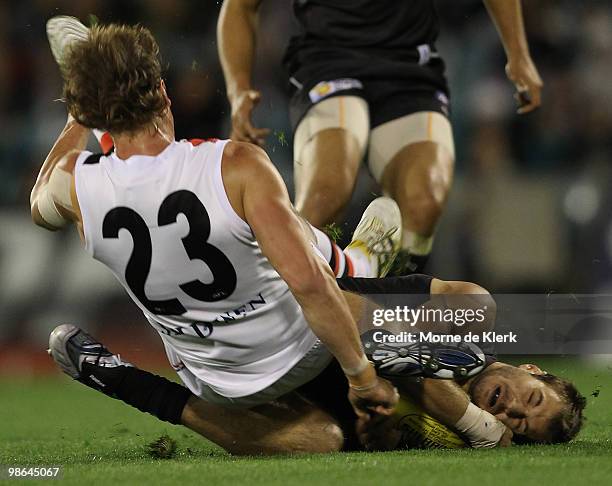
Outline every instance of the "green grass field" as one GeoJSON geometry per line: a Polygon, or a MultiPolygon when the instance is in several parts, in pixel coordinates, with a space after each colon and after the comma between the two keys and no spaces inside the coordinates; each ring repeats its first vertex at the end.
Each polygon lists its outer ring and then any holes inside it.
{"type": "Polygon", "coordinates": [[[537,360],[550,371],[572,378],[590,401],[587,410],[588,422],[581,436],[573,443],[560,446],[525,446],[499,450],[436,450],[381,453],[346,453],[275,458],[234,458],[186,429],[162,423],[119,402],[108,398],[62,376],[31,381],[1,379],[0,384],[0,465],[63,465],[65,484],[183,484],[311,485],[328,484],[415,485],[506,484],[519,485],[612,484],[612,371],[590,368],[568,360],[537,360]],[[179,450],[173,459],[154,459],[147,453],[147,445],[165,433],[177,441],[179,450]]]}

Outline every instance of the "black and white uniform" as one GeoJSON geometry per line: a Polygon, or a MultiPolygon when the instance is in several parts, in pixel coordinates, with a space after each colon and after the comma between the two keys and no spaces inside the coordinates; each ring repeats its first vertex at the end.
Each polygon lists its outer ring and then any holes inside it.
{"type": "Polygon", "coordinates": [[[337,95],[358,96],[364,98],[369,107],[371,129],[397,118],[417,112],[438,112],[448,117],[448,88],[444,72],[444,63],[437,53],[435,44],[439,31],[439,23],[433,0],[293,0],[294,10],[301,32],[292,38],[283,60],[290,76],[293,94],[290,107],[291,122],[294,130],[310,107],[322,100],[337,95]]]}

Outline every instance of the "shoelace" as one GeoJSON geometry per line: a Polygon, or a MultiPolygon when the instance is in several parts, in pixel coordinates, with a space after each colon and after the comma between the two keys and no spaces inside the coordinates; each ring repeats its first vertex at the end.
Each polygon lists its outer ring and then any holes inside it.
{"type": "Polygon", "coordinates": [[[393,262],[396,256],[397,251],[394,251],[394,246],[392,236],[397,232],[398,228],[392,228],[375,238],[371,238],[367,243],[368,249],[378,260],[379,274],[383,268],[385,274],[386,272],[393,262]]]}
{"type": "Polygon", "coordinates": [[[95,360],[95,365],[104,367],[123,366],[131,366],[131,364],[123,361],[118,353],[117,355],[112,354],[104,356],[104,353],[110,353],[107,349],[100,345],[100,350],[95,360]]]}

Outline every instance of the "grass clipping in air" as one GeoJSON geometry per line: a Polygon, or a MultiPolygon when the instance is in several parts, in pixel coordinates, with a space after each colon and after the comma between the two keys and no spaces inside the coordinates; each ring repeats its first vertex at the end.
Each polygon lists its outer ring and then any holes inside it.
{"type": "Polygon", "coordinates": [[[323,231],[327,234],[334,243],[338,243],[341,238],[342,238],[343,234],[343,230],[339,225],[333,222],[328,224],[323,227],[323,231]]]}
{"type": "Polygon", "coordinates": [[[151,457],[158,459],[168,459],[172,458],[176,455],[177,445],[176,441],[168,436],[169,435],[164,434],[156,440],[148,444],[148,452],[151,457]]]}

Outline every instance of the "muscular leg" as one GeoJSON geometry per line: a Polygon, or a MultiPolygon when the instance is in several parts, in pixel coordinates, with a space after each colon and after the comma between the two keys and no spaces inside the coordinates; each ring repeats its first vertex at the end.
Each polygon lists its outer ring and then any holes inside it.
{"type": "Polygon", "coordinates": [[[336,421],[327,413],[305,400],[296,393],[292,393],[272,403],[259,406],[246,410],[226,408],[206,402],[196,397],[192,397],[184,408],[181,419],[184,425],[222,447],[227,451],[236,455],[268,455],[306,453],[322,453],[339,451],[343,448],[344,437],[341,429],[336,421]]]}
{"type": "Polygon", "coordinates": [[[366,101],[354,96],[337,96],[321,102],[311,108],[296,130],[294,148],[295,207],[314,226],[321,227],[338,219],[343,209],[349,201],[355,186],[359,165],[364,153],[369,127],[369,117],[366,101]]]}
{"type": "Polygon", "coordinates": [[[391,161],[384,172],[382,181],[383,189],[395,199],[399,206],[402,213],[404,233],[411,232],[425,239],[433,235],[437,222],[443,210],[452,181],[454,161],[450,153],[443,147],[436,143],[426,141],[412,144],[403,148],[391,161]]]}
{"type": "Polygon", "coordinates": [[[231,452],[237,454],[266,454],[330,452],[340,450],[344,443],[344,436],[337,422],[321,408],[305,399],[296,392],[291,392],[268,403],[248,409],[227,408],[209,403],[197,397],[184,386],[126,363],[82,330],[74,326],[66,324],[54,328],[49,341],[49,353],[65,373],[89,387],[159,419],[174,424],[183,424],[231,452]]]}
{"type": "Polygon", "coordinates": [[[370,165],[381,184],[385,193],[396,200],[402,213],[403,237],[403,248],[409,252],[414,267],[410,269],[417,273],[421,272],[431,249],[435,229],[444,207],[452,183],[454,164],[454,151],[451,130],[447,119],[438,113],[420,112],[384,124],[373,130],[370,154],[370,165]]]}

